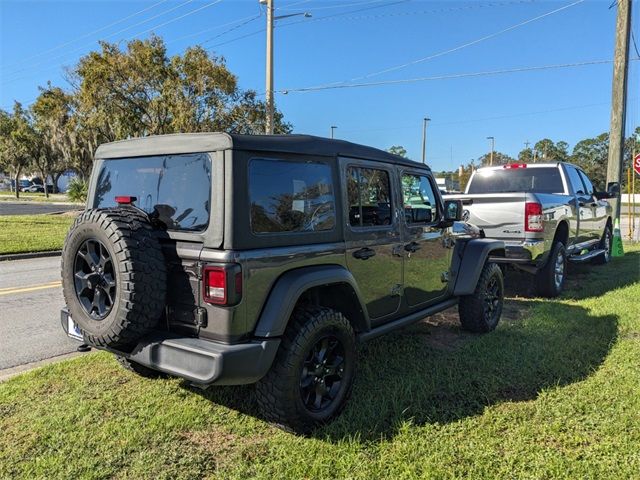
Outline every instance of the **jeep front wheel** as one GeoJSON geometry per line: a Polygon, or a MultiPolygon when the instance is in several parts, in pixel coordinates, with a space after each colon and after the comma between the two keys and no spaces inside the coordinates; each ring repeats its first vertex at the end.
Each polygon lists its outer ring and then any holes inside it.
{"type": "Polygon", "coordinates": [[[356,356],[356,346],[354,333],[350,324],[342,314],[329,308],[310,306],[297,308],[292,316],[273,364],[266,376],[258,382],[256,387],[258,403],[264,417],[288,430],[300,433],[307,433],[316,427],[330,421],[341,413],[351,392],[355,372],[356,356]]]}
{"type": "Polygon", "coordinates": [[[487,263],[483,268],[473,294],[460,297],[459,304],[459,316],[463,329],[474,332],[482,333],[491,331],[495,329],[500,319],[502,311],[504,298],[504,282],[502,272],[498,265],[494,263],[487,263]]]}

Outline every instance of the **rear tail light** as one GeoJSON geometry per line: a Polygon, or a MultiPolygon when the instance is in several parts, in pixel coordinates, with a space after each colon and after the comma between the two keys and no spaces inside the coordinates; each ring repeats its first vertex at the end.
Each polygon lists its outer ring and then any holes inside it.
{"type": "Polygon", "coordinates": [[[513,163],[511,164],[507,164],[503,166],[503,168],[508,169],[526,168],[527,166],[527,164],[523,163],[513,163]]]}
{"type": "Polygon", "coordinates": [[[134,196],[115,196],[115,201],[120,205],[129,205],[136,201],[138,199],[134,196]]]}
{"type": "Polygon", "coordinates": [[[525,202],[525,232],[541,232],[544,230],[543,221],[542,204],[535,202],[525,202]]]}
{"type": "Polygon", "coordinates": [[[242,273],[239,265],[235,264],[221,266],[206,266],[203,271],[203,298],[205,302],[218,305],[230,306],[239,303],[242,295],[242,273]]]}

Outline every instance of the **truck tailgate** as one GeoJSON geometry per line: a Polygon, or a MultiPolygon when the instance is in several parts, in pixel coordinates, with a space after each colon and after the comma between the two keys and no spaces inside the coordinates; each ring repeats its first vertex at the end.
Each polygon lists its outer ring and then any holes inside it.
{"type": "Polygon", "coordinates": [[[524,228],[524,214],[526,198],[526,193],[519,193],[483,194],[445,196],[449,199],[458,199],[463,201],[463,220],[483,229],[487,237],[505,240],[521,240],[525,237],[524,228]]]}

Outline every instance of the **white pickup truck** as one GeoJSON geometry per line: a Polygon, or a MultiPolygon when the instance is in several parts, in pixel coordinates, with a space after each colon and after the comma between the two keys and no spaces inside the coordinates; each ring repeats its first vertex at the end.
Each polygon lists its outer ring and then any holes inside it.
{"type": "Polygon", "coordinates": [[[463,220],[481,228],[487,237],[504,240],[506,248],[506,256],[502,261],[535,275],[535,283],[538,293],[543,296],[552,297],[559,295],[564,285],[567,261],[582,262],[606,263],[610,260],[612,241],[612,208],[606,199],[616,197],[619,193],[619,184],[610,184],[608,192],[596,192],[587,175],[578,167],[569,163],[524,164],[520,163],[480,168],[472,174],[463,195],[446,195],[446,200],[455,199],[463,202],[463,220]]]}

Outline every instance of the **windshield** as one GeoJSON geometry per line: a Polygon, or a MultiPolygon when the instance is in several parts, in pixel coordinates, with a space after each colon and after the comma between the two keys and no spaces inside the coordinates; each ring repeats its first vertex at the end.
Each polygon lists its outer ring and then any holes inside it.
{"type": "Polygon", "coordinates": [[[480,170],[476,172],[471,181],[467,193],[472,194],[495,193],[524,192],[549,193],[564,193],[564,188],[559,169],[555,167],[525,168],[496,169],[480,170]]]}
{"type": "Polygon", "coordinates": [[[94,203],[94,208],[104,208],[116,206],[115,196],[136,196],[135,206],[142,209],[170,230],[202,231],[207,228],[210,209],[211,187],[211,162],[208,154],[204,153],[168,155],[108,160],[104,160],[97,179],[94,203]]]}

